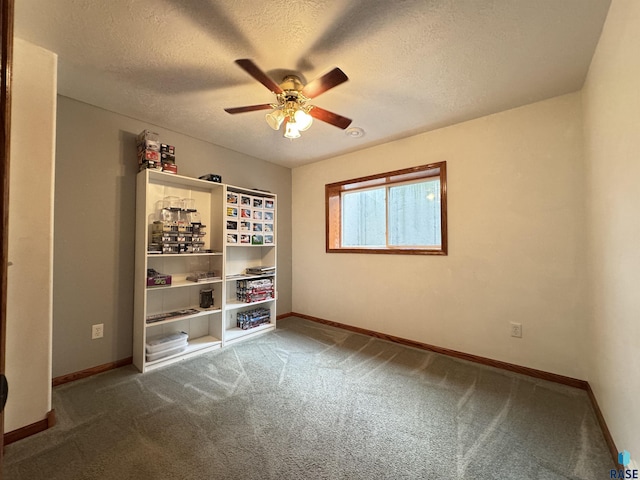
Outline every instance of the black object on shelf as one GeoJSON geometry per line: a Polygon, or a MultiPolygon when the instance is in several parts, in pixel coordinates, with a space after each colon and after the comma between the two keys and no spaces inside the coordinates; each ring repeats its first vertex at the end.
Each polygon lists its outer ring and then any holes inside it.
{"type": "Polygon", "coordinates": [[[213,289],[204,289],[200,291],[200,308],[204,309],[209,308],[214,304],[213,289]]]}
{"type": "Polygon", "coordinates": [[[222,182],[222,178],[220,175],[214,174],[207,174],[200,176],[199,179],[220,183],[222,182]]]}

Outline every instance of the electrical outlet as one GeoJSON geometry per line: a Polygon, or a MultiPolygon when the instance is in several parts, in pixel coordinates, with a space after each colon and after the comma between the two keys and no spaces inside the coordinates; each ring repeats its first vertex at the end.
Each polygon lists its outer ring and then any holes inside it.
{"type": "Polygon", "coordinates": [[[96,325],[92,325],[92,337],[90,338],[95,339],[102,338],[104,334],[104,324],[94,324],[96,325]]]}
{"type": "Polygon", "coordinates": [[[511,336],[514,337],[518,338],[522,338],[522,326],[520,323],[512,322],[510,323],[511,331],[511,336]]]}

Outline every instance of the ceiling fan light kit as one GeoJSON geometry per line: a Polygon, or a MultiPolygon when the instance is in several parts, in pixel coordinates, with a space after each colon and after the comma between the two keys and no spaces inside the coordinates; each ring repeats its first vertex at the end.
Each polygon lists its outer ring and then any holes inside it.
{"type": "Polygon", "coordinates": [[[298,138],[301,136],[299,130],[296,126],[295,122],[287,122],[284,135],[286,138],[293,139],[298,138]]]}
{"type": "Polygon", "coordinates": [[[275,130],[279,129],[285,118],[283,111],[278,109],[270,113],[266,114],[265,118],[270,127],[275,130]]]}
{"type": "MultiPolygon", "coordinates": [[[[308,113],[313,107],[310,105],[306,105],[308,99],[297,91],[293,90],[285,90],[281,93],[276,95],[278,103],[272,105],[274,111],[264,115],[269,126],[277,131],[286,119],[286,124],[284,136],[291,139],[300,137],[299,131],[306,131],[311,125],[313,121],[313,117],[308,113]]],[[[284,85],[292,77],[286,77],[282,85],[284,85]]],[[[295,78],[297,84],[300,84],[299,80],[295,78]]]]}
{"type": "Polygon", "coordinates": [[[350,119],[315,106],[308,103],[311,99],[349,79],[338,67],[323,76],[303,86],[299,77],[292,75],[287,75],[280,84],[276,83],[249,59],[240,59],[235,62],[250,75],[261,83],[276,95],[276,103],[256,105],[224,109],[229,113],[234,114],[269,109],[274,109],[265,116],[266,122],[273,129],[278,131],[284,122],[284,137],[291,139],[300,138],[300,131],[306,131],[312,124],[315,118],[345,130],[351,123],[350,119]]]}

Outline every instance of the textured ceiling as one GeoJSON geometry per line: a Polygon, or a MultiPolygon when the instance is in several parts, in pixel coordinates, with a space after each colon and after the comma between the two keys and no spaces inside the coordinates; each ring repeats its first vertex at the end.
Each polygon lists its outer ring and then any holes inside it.
{"type": "Polygon", "coordinates": [[[15,35],[59,54],[58,93],[275,163],[291,167],[416,134],[581,89],[611,0],[148,0],[20,0],[16,2],[15,35]],[[310,82],[338,65],[351,80],[315,98],[311,103],[353,119],[353,125],[366,131],[363,137],[351,138],[342,130],[317,120],[298,140],[288,140],[265,124],[265,110],[229,116],[222,108],[273,102],[274,96],[233,62],[248,57],[280,83],[283,70],[294,70],[310,82]]]}

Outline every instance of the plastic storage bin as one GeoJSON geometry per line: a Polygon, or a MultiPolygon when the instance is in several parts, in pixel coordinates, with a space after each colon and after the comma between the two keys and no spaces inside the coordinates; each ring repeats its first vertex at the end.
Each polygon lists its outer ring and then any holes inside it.
{"type": "Polygon", "coordinates": [[[175,332],[175,333],[159,335],[148,338],[146,344],[146,361],[153,361],[179,353],[186,348],[188,340],[188,335],[184,332],[175,332]]]}

